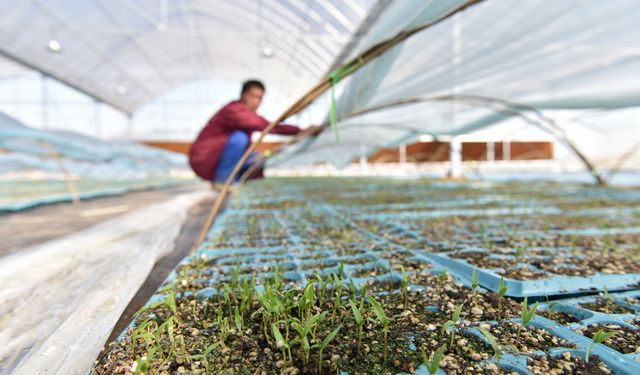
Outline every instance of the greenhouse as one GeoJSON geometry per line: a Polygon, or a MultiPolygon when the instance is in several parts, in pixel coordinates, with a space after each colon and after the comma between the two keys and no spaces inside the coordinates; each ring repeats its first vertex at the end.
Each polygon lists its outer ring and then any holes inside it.
{"type": "Polygon", "coordinates": [[[0,0],[0,235],[0,374],[518,374],[640,374],[640,80],[640,12],[637,1],[453,0],[84,0],[0,0]]]}

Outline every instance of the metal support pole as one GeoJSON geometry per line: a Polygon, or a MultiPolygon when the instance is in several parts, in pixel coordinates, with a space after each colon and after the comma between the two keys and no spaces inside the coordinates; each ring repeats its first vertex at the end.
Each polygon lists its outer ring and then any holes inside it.
{"type": "Polygon", "coordinates": [[[502,157],[504,161],[508,161],[511,160],[511,142],[508,140],[504,140],[503,143],[502,157]]]}
{"type": "Polygon", "coordinates": [[[491,142],[487,142],[487,153],[486,157],[487,161],[492,162],[496,161],[495,160],[495,144],[492,140],[491,142]]]}
{"type": "Polygon", "coordinates": [[[405,144],[401,144],[399,148],[399,162],[402,164],[406,164],[407,162],[407,145],[405,144]]]}
{"type": "Polygon", "coordinates": [[[450,178],[460,178],[462,175],[462,149],[460,139],[458,136],[453,136],[450,142],[450,178]]]}
{"type": "Polygon", "coordinates": [[[362,171],[366,171],[367,167],[367,159],[365,151],[365,145],[361,143],[360,146],[360,157],[359,162],[360,168],[362,171]]]}

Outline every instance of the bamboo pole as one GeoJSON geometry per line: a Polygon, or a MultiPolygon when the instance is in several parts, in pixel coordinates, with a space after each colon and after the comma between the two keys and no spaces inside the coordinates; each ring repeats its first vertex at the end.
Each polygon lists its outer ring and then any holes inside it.
{"type": "MultiPolygon", "coordinates": [[[[256,142],[250,145],[235,166],[232,172],[225,182],[215,201],[204,225],[197,239],[194,244],[194,250],[205,238],[207,233],[224,202],[229,191],[231,185],[241,168],[258,145],[271,130],[287,118],[299,112],[305,108],[323,93],[331,87],[332,83],[331,77],[327,76],[291,106],[274,121],[263,130],[256,142]]],[[[419,27],[406,31],[400,33],[393,37],[374,45],[348,62],[344,67],[353,67],[353,69],[348,69],[342,78],[350,75],[371,61],[410,37],[447,19],[455,14],[483,1],[484,0],[469,0],[458,7],[445,14],[440,18],[419,27]]]]}

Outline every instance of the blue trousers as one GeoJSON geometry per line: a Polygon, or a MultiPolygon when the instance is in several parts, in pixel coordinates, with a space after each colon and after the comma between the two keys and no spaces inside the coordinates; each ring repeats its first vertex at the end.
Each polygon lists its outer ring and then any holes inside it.
{"type": "MultiPolygon", "coordinates": [[[[250,141],[248,135],[244,131],[236,130],[231,134],[218,163],[214,176],[213,181],[224,183],[231,174],[235,166],[249,145],[250,141]]],[[[237,182],[241,175],[254,163],[257,153],[252,153],[248,160],[244,164],[242,168],[234,180],[234,183],[237,182]]]]}

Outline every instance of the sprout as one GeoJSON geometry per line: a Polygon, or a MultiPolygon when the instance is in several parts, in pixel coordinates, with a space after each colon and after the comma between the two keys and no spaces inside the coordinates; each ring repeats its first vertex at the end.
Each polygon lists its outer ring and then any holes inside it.
{"type": "Polygon", "coordinates": [[[488,253],[491,254],[493,252],[494,244],[492,240],[486,239],[485,242],[485,246],[488,253]]]}
{"type": "Polygon", "coordinates": [[[487,340],[494,351],[497,360],[497,364],[500,369],[500,361],[502,354],[505,350],[505,349],[510,350],[517,353],[517,348],[513,345],[508,345],[504,346],[499,344],[494,336],[487,330],[479,326],[479,330],[487,340]]]}
{"type": "Polygon", "coordinates": [[[333,275],[332,273],[333,278],[333,282],[335,290],[335,300],[333,306],[332,317],[332,321],[335,316],[336,316],[336,312],[341,306],[343,285],[339,276],[334,273],[333,275]]]}
{"type": "Polygon", "coordinates": [[[234,320],[236,327],[237,328],[239,332],[241,332],[243,327],[243,320],[242,316],[239,311],[238,306],[235,307],[234,316],[234,320]]]}
{"type": "Polygon", "coordinates": [[[211,352],[219,347],[219,343],[216,342],[208,346],[202,354],[197,354],[188,356],[189,361],[190,360],[199,360],[203,362],[205,366],[205,371],[206,373],[210,373],[209,369],[208,365],[209,367],[208,357],[211,352]]]}
{"type": "Polygon", "coordinates": [[[445,267],[440,274],[439,277],[439,287],[441,290],[442,292],[444,283],[447,279],[447,270],[445,267]]]}
{"type": "Polygon", "coordinates": [[[521,320],[521,324],[519,328],[517,336],[517,340],[519,341],[521,332],[525,325],[529,323],[533,318],[538,307],[538,302],[535,303],[532,308],[529,308],[528,303],[528,299],[529,298],[525,297],[522,304],[521,320]]]}
{"type": "Polygon", "coordinates": [[[478,285],[478,277],[477,270],[475,267],[472,274],[472,289],[475,291],[477,289],[478,285]]]}
{"type": "Polygon", "coordinates": [[[525,248],[520,246],[516,248],[515,253],[515,266],[517,267],[518,265],[521,261],[525,253],[525,248]]]}
{"type": "Polygon", "coordinates": [[[613,299],[610,294],[607,287],[605,286],[604,285],[605,304],[605,309],[607,312],[607,313],[612,310],[611,309],[614,303],[613,299]]]}
{"type": "Polygon", "coordinates": [[[403,305],[405,309],[407,308],[408,296],[409,285],[410,283],[409,276],[406,272],[404,268],[405,267],[401,267],[402,275],[402,287],[403,305]]]}
{"type": "MultiPolygon", "coordinates": [[[[278,327],[279,322],[277,322],[272,324],[272,330],[274,338],[276,341],[276,348],[280,349],[282,353],[283,359],[285,364],[285,366],[287,361],[286,350],[290,350],[290,348],[289,344],[282,335],[278,327]]],[[[291,359],[291,355],[289,354],[290,359],[291,359]]]]}
{"type": "Polygon", "coordinates": [[[585,362],[589,363],[589,360],[590,354],[596,344],[600,344],[617,334],[617,332],[605,332],[601,329],[594,334],[592,341],[593,340],[591,344],[587,350],[585,356],[585,362]]]}
{"type": "Polygon", "coordinates": [[[498,315],[502,317],[502,301],[507,291],[507,288],[505,284],[504,279],[502,276],[499,283],[498,292],[498,315]]]}
{"type": "Polygon", "coordinates": [[[473,270],[472,276],[472,280],[473,300],[475,306],[477,293],[478,283],[478,277],[477,270],[475,267],[473,270]]]}
{"type": "Polygon", "coordinates": [[[455,310],[452,315],[452,318],[444,323],[442,327],[442,333],[447,333],[449,330],[450,338],[450,342],[449,346],[452,348],[454,343],[455,337],[455,327],[460,317],[463,308],[463,304],[460,304],[455,310]]]}
{"type": "Polygon", "coordinates": [[[383,324],[384,336],[384,361],[387,362],[388,340],[388,335],[390,320],[385,313],[381,306],[373,297],[369,297],[369,302],[371,303],[373,311],[377,318],[380,323],[383,324]]]}
{"type": "Polygon", "coordinates": [[[354,318],[356,323],[358,327],[358,343],[357,347],[358,353],[359,353],[361,345],[361,341],[362,335],[363,325],[365,321],[360,310],[355,304],[354,302],[350,300],[349,303],[351,307],[354,318]]]}
{"type": "Polygon", "coordinates": [[[423,364],[427,369],[430,375],[435,375],[440,367],[440,363],[444,355],[446,348],[446,344],[442,344],[433,356],[430,362],[426,354],[422,349],[423,364]]]}
{"type": "Polygon", "coordinates": [[[318,374],[322,373],[322,365],[323,351],[334,338],[340,329],[341,329],[342,325],[341,325],[327,335],[322,341],[315,345],[313,346],[319,348],[318,369],[318,374]]]}

